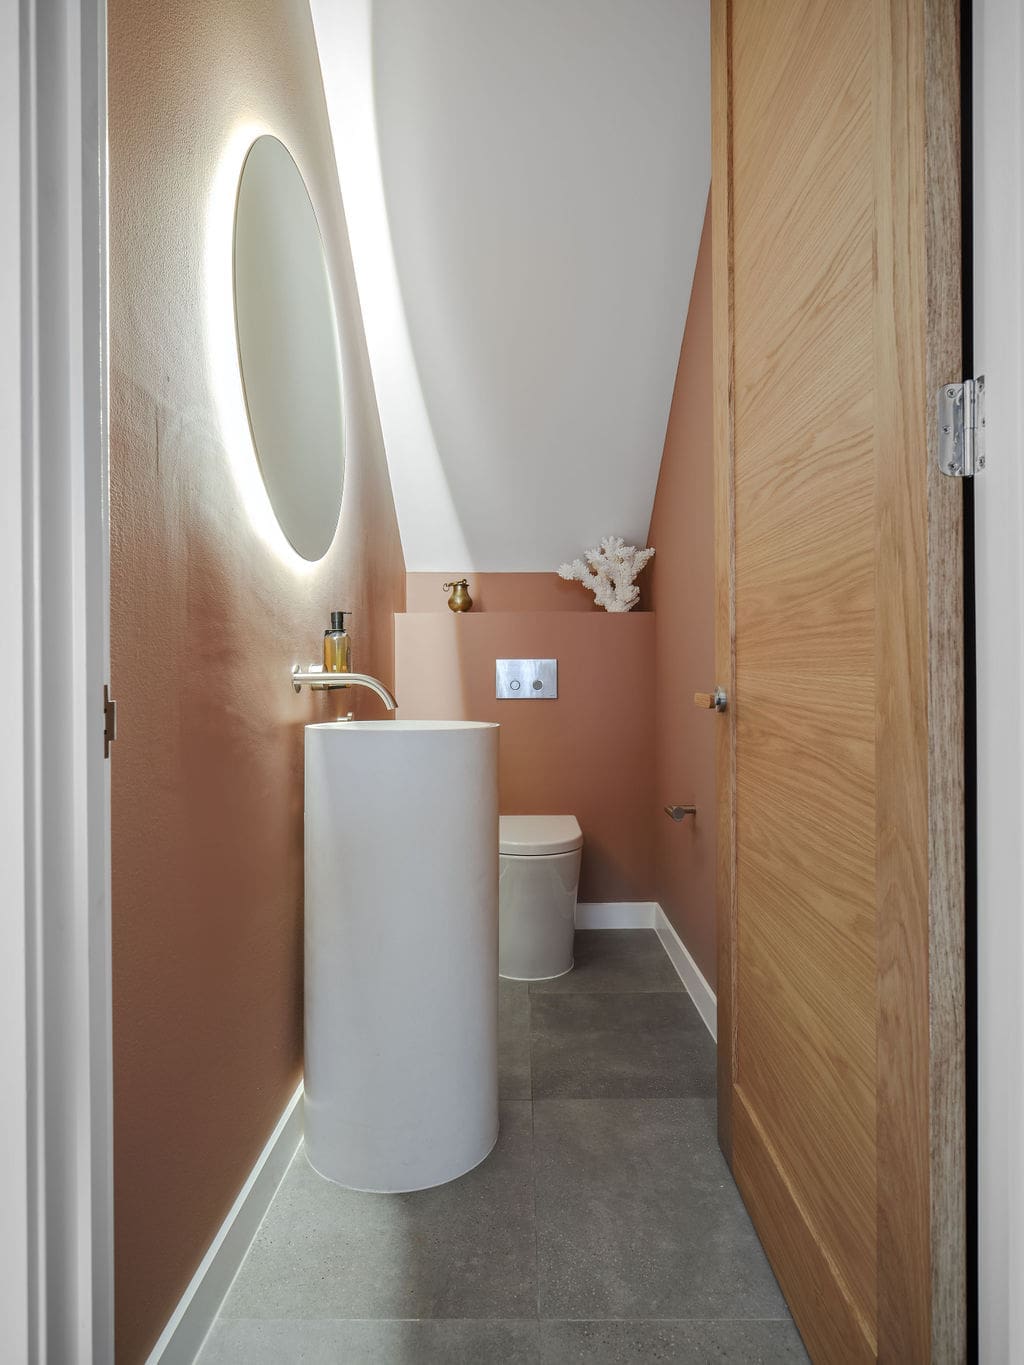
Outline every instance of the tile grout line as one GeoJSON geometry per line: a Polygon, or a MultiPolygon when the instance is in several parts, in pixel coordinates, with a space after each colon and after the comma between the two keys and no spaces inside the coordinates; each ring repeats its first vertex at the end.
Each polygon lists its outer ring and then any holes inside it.
{"type": "Polygon", "coordinates": [[[332,1324],[369,1323],[419,1323],[430,1324],[453,1323],[512,1323],[519,1322],[544,1324],[563,1323],[601,1324],[606,1323],[650,1324],[665,1323],[709,1323],[714,1325],[744,1323],[792,1323],[792,1317],[600,1317],[563,1317],[534,1319],[518,1317],[321,1317],[314,1316],[294,1317],[255,1317],[247,1316],[223,1320],[232,1323],[327,1323],[332,1324]]]}
{"type": "Polygon", "coordinates": [[[527,1036],[529,1060],[531,1125],[531,1173],[534,1227],[535,1265],[534,1263],[535,1285],[535,1320],[537,1324],[537,1343],[539,1348],[540,1297],[539,1229],[537,1183],[537,1152],[535,1114],[532,1020],[532,990],[528,987],[526,992],[527,1008],[527,1036]]]}

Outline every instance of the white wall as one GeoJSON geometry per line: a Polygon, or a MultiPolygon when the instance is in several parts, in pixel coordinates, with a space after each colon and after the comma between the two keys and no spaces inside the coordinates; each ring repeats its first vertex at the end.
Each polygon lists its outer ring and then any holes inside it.
{"type": "Polygon", "coordinates": [[[446,480],[423,399],[392,252],[378,151],[374,105],[372,59],[372,0],[310,0],[324,84],[376,396],[408,569],[421,567],[409,557],[414,544],[419,559],[431,544],[444,547],[452,563],[469,566],[469,555],[446,480]]]}
{"type": "Polygon", "coordinates": [[[1024,290],[1024,21],[1019,0],[974,0],[975,373],[984,373],[987,384],[987,467],[975,480],[976,524],[978,701],[979,1127],[979,1342],[982,1365],[1024,1360],[1024,1018],[1021,999],[1024,982],[1024,742],[1021,713],[1024,692],[1024,290]]]}
{"type": "Polygon", "coordinates": [[[408,569],[549,570],[611,531],[642,543],[648,527],[710,175],[708,6],[705,0],[516,0],[313,0],[313,14],[408,569]]]}

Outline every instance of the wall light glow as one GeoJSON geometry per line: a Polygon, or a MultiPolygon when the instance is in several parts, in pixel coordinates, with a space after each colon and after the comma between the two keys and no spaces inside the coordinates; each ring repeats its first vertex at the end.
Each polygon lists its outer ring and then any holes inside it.
{"type": "Polygon", "coordinates": [[[263,134],[275,135],[272,129],[254,120],[237,125],[228,139],[212,181],[207,206],[204,257],[204,300],[209,373],[223,444],[237,492],[249,520],[261,541],[287,568],[303,576],[317,569],[319,562],[307,560],[294,549],[281,528],[264,484],[250,430],[237,347],[234,300],[233,243],[236,202],[241,169],[252,143],[263,134]]]}
{"type": "Polygon", "coordinates": [[[422,391],[394,257],[383,182],[374,108],[372,15],[371,0],[313,0],[311,4],[347,224],[375,390],[407,569],[413,570],[445,569],[452,564],[474,568],[453,490],[439,452],[422,391]]]}

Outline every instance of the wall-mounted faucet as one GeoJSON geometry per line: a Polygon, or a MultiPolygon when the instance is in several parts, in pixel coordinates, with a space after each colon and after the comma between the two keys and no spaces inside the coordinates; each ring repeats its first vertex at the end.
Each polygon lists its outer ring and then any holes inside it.
{"type": "Polygon", "coordinates": [[[291,671],[291,678],[295,692],[300,692],[303,685],[307,685],[313,690],[326,690],[356,686],[366,687],[377,695],[389,711],[396,711],[398,706],[397,701],[383,683],[372,676],[353,672],[336,673],[328,672],[319,666],[311,665],[305,669],[296,664],[291,671]]]}

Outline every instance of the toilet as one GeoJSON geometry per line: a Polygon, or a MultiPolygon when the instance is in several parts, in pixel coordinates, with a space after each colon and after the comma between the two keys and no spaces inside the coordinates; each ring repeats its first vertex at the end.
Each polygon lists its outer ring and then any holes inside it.
{"type": "Polygon", "coordinates": [[[499,976],[515,980],[545,980],[563,975],[572,970],[576,904],[583,836],[576,817],[565,815],[501,815],[499,819],[499,976]]]}

